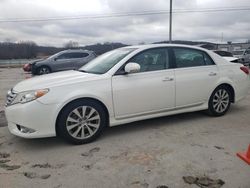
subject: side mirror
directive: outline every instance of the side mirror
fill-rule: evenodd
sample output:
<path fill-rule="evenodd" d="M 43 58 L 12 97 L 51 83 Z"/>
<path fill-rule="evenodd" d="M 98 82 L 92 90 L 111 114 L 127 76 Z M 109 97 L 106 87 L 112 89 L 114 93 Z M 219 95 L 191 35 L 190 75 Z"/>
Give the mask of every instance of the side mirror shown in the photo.
<path fill-rule="evenodd" d="M 128 63 L 125 67 L 125 72 L 129 74 L 131 73 L 135 73 L 140 71 L 140 65 L 137 63 L 129 62 L 131 63 Z"/>
<path fill-rule="evenodd" d="M 55 59 L 54 57 L 54 61 L 57 61 L 58 60 L 57 56 Z"/>

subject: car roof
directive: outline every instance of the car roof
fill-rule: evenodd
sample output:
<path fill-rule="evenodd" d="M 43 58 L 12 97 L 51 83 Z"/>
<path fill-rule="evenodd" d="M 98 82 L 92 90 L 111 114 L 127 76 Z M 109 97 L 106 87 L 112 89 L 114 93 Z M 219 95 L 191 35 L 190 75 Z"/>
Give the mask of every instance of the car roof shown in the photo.
<path fill-rule="evenodd" d="M 62 52 L 93 52 L 93 51 L 81 49 L 69 49 L 61 51 Z"/>
<path fill-rule="evenodd" d="M 135 45 L 123 47 L 124 48 L 131 48 L 146 49 L 152 48 L 163 47 L 180 47 L 191 48 L 200 50 L 204 51 L 208 51 L 207 49 L 195 46 L 190 45 L 178 44 L 147 44 L 145 45 Z"/>
<path fill-rule="evenodd" d="M 231 53 L 231 52 L 223 50 L 212 50 L 215 52 L 224 52 Z"/>
<path fill-rule="evenodd" d="M 164 47 L 180 47 L 194 49 L 200 50 L 205 52 L 210 55 L 210 56 L 214 61 L 217 65 L 220 64 L 228 64 L 227 60 L 226 60 L 222 57 L 210 50 L 208 50 L 204 48 L 196 46 L 189 45 L 177 44 L 147 44 L 145 45 L 139 45 L 129 46 L 123 47 L 123 49 L 130 48 L 134 48 L 138 49 L 135 51 L 141 51 L 153 48 Z"/>

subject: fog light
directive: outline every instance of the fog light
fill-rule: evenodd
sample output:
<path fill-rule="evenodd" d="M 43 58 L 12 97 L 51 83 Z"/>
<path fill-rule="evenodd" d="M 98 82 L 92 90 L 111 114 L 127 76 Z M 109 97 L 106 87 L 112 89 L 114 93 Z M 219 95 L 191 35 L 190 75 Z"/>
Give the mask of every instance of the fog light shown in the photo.
<path fill-rule="evenodd" d="M 32 133 L 36 131 L 34 130 L 20 125 L 16 125 L 19 131 L 23 133 Z"/>

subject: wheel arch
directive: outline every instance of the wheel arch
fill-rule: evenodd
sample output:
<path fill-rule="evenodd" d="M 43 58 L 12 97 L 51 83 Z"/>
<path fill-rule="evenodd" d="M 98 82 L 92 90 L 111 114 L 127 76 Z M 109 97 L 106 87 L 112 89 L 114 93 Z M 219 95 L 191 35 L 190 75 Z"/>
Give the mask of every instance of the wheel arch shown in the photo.
<path fill-rule="evenodd" d="M 35 68 L 35 74 L 38 74 L 38 70 L 42 67 L 46 67 L 49 68 L 49 69 L 52 73 L 53 69 L 51 68 L 52 67 L 46 64 L 42 64 L 38 66 Z"/>
<path fill-rule="evenodd" d="M 231 84 L 227 83 L 221 83 L 218 85 L 217 86 L 213 91 L 219 87 L 223 86 L 227 88 L 228 88 L 229 91 L 231 95 L 230 102 L 234 103 L 235 101 L 235 90 L 233 86 Z"/>
<path fill-rule="evenodd" d="M 93 101 L 101 105 L 103 108 L 105 112 L 105 114 L 107 118 L 107 126 L 109 126 L 109 120 L 110 118 L 108 109 L 105 104 L 101 101 L 95 98 L 91 97 L 80 97 L 82 98 L 78 98 L 74 99 L 63 105 L 63 107 L 62 107 L 57 115 L 56 119 L 55 126 L 56 135 L 58 135 L 58 121 L 59 117 L 62 112 L 67 106 L 68 105 L 74 102 L 85 100 L 88 100 Z"/>

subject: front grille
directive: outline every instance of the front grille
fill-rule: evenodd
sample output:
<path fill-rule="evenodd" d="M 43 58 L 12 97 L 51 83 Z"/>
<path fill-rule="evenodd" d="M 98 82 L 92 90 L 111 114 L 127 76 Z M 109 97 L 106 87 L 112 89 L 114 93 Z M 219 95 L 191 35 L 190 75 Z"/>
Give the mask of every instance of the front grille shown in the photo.
<path fill-rule="evenodd" d="M 17 95 L 18 94 L 14 92 L 12 88 L 11 90 L 8 91 L 7 96 L 6 102 L 6 106 L 8 106 L 12 104 Z"/>

